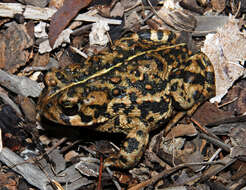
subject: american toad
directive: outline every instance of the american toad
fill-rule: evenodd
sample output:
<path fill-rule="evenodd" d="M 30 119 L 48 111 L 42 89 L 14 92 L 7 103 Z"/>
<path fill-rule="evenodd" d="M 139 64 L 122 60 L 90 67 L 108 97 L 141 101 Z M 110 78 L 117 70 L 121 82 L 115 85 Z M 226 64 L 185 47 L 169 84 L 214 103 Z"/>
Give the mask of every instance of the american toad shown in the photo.
<path fill-rule="evenodd" d="M 39 113 L 51 121 L 65 125 L 89 127 L 94 130 L 113 133 L 122 133 L 126 134 L 126 138 L 120 150 L 119 154 L 112 155 L 105 160 L 104 166 L 112 166 L 120 168 L 126 168 L 133 167 L 140 159 L 149 141 L 149 132 L 159 126 L 164 122 L 172 118 L 171 122 L 176 122 L 179 118 L 185 114 L 192 114 L 198 105 L 214 95 L 215 91 L 214 70 L 208 58 L 202 53 L 192 54 L 188 49 L 186 43 L 177 43 L 178 35 L 170 31 L 165 31 L 146 30 L 123 37 L 116 41 L 110 50 L 104 51 L 87 59 L 84 63 L 78 64 L 72 64 L 62 69 L 56 69 L 47 73 L 45 80 L 47 86 L 42 93 L 39 99 L 38 108 Z"/>

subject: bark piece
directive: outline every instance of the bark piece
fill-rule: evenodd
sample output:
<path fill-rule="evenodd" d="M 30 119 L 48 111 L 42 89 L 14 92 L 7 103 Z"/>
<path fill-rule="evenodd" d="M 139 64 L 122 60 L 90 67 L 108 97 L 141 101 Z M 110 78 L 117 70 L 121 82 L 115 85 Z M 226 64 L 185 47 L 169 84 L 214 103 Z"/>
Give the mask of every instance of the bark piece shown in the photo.
<path fill-rule="evenodd" d="M 18 0 L 19 2 L 29 5 L 31 5 L 39 7 L 44 7 L 48 4 L 48 0 Z"/>
<path fill-rule="evenodd" d="M 38 188 L 41 190 L 52 190 L 52 187 L 48 185 L 46 185 L 50 183 L 50 181 L 48 178 L 39 168 L 32 164 L 27 162 L 20 157 L 16 154 L 7 148 L 3 148 L 0 154 L 0 160 L 5 164 L 24 177 L 29 183 Z"/>
<path fill-rule="evenodd" d="M 37 122 L 36 121 L 36 107 L 34 103 L 30 98 L 21 96 L 19 95 L 17 98 L 17 100 L 25 116 L 26 119 L 27 117 L 27 120 L 33 123 Z"/>
<path fill-rule="evenodd" d="M 29 96 L 34 97 L 38 97 L 40 94 L 42 90 L 42 87 L 37 82 L 30 79 L 26 77 L 22 76 L 17 76 L 9 74 L 1 70 L 0 71 L 0 84 L 15 93 L 26 97 Z"/>
<path fill-rule="evenodd" d="M 33 47 L 33 41 L 28 34 L 24 25 L 20 24 L 12 23 L 9 27 L 6 32 L 0 35 L 0 68 L 10 72 L 11 73 L 12 73 L 16 72 L 18 68 L 26 64 L 26 63 L 29 59 L 30 54 L 26 49 L 31 47 L 32 45 Z"/>

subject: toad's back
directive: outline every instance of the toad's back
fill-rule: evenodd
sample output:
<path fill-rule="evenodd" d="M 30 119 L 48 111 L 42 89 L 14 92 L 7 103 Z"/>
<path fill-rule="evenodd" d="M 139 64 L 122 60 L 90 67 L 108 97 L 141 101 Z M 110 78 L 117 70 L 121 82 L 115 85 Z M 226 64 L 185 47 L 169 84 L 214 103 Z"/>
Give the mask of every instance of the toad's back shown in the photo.
<path fill-rule="evenodd" d="M 188 51 L 186 44 L 182 43 L 176 43 L 176 38 L 175 34 L 169 31 L 160 31 L 146 30 L 118 40 L 111 49 L 89 58 L 82 65 L 74 64 L 70 65 L 64 69 L 50 71 L 46 76 L 46 81 L 47 87 L 42 94 L 39 100 L 39 112 L 47 118 L 51 120 L 65 125 L 86 126 L 100 131 L 125 133 L 127 137 L 119 154 L 109 157 L 104 164 L 124 168 L 132 167 L 141 157 L 144 148 L 147 144 L 149 131 L 157 127 L 159 122 L 170 118 L 176 110 L 186 111 L 199 104 L 214 94 L 214 76 L 213 69 L 208 59 L 204 54 L 200 53 L 193 55 Z"/>

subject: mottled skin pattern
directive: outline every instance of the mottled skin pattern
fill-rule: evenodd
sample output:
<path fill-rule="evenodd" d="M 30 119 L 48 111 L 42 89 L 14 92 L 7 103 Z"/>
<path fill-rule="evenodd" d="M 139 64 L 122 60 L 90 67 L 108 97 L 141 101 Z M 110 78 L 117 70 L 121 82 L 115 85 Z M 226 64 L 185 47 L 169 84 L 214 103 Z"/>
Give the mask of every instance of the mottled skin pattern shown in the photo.
<path fill-rule="evenodd" d="M 122 38 L 116 41 L 111 49 L 100 53 L 91 57 L 81 64 L 72 64 L 63 69 L 57 70 L 53 70 L 47 73 L 45 80 L 47 86 L 40 97 L 38 109 L 39 113 L 51 121 L 65 125 L 89 127 L 94 130 L 113 133 L 122 133 L 126 134 L 126 138 L 118 154 L 112 155 L 105 160 L 104 166 L 110 166 L 127 169 L 134 166 L 140 159 L 149 141 L 149 132 L 157 127 L 163 122 L 172 117 L 177 112 L 187 113 L 191 114 L 196 109 L 198 105 L 214 95 L 215 91 L 214 70 L 209 60 L 202 52 L 194 55 L 188 50 L 185 43 L 176 43 L 177 36 L 173 32 L 165 31 L 144 30 Z"/>

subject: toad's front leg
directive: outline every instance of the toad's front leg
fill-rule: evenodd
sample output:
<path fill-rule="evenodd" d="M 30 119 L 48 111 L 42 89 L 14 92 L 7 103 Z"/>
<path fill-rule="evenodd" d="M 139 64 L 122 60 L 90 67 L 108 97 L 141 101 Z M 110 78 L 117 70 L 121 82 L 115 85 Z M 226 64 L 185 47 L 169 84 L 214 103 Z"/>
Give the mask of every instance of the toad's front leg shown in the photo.
<path fill-rule="evenodd" d="M 149 131 L 148 129 L 149 127 L 138 119 L 135 119 L 131 122 L 137 125 L 137 127 L 131 129 L 127 135 L 125 140 L 119 152 L 119 153 L 111 155 L 111 156 L 106 159 L 104 163 L 104 167 L 111 166 L 109 167 L 114 167 L 122 169 L 126 169 L 130 168 L 134 166 L 138 163 L 142 156 L 145 150 L 148 143 L 149 137 Z"/>

